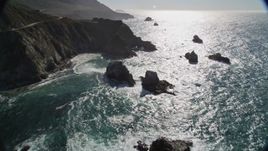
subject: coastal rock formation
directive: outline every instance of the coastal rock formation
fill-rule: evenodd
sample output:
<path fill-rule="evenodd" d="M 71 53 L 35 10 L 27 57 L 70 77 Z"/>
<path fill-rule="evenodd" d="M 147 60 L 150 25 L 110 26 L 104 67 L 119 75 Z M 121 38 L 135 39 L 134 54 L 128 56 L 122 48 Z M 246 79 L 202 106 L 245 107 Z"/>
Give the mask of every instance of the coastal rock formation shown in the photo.
<path fill-rule="evenodd" d="M 229 64 L 231 64 L 230 59 L 226 57 L 224 57 L 219 53 L 215 53 L 217 54 L 209 55 L 208 57 L 209 59 L 224 63 Z"/>
<path fill-rule="evenodd" d="M 144 20 L 147 21 L 152 21 L 154 20 L 150 17 L 148 17 Z"/>
<path fill-rule="evenodd" d="M 130 74 L 128 69 L 124 66 L 122 62 L 118 61 L 110 63 L 109 63 L 108 67 L 107 67 L 105 75 L 109 78 L 108 79 L 117 81 L 118 82 L 123 83 L 127 83 L 130 87 L 131 85 L 131 87 L 135 85 L 135 82 L 132 75 Z"/>
<path fill-rule="evenodd" d="M 166 93 L 170 94 L 175 95 L 174 93 L 169 91 L 169 90 L 174 88 L 174 85 L 173 85 L 168 82 L 164 80 L 159 80 L 157 73 L 152 71 L 147 71 L 145 75 L 145 77 L 141 77 L 142 83 L 142 85 L 144 89 L 149 91 L 152 92 L 152 93 L 158 95 L 156 94 Z"/>
<path fill-rule="evenodd" d="M 150 145 L 150 149 L 147 147 L 149 146 L 144 143 L 143 143 L 140 141 L 138 141 L 138 145 L 134 146 L 134 148 L 138 151 L 171 151 L 190 151 L 192 146 L 193 146 L 193 143 L 189 141 L 179 140 L 170 140 L 166 138 L 163 137 L 156 140 Z"/>
<path fill-rule="evenodd" d="M 190 54 L 189 52 L 185 54 L 185 58 L 188 59 L 190 64 L 197 64 L 198 62 L 198 56 L 193 50 Z"/>
<path fill-rule="evenodd" d="M 85 19 L 102 18 L 115 20 L 119 20 L 133 18 L 133 16 L 129 14 L 121 12 L 116 12 L 111 9 L 103 4 L 96 0 L 12 0 L 25 5 L 26 5 L 34 9 L 37 9 L 45 13 L 52 15 L 68 17 L 74 19 Z"/>
<path fill-rule="evenodd" d="M 203 42 L 203 41 L 198 35 L 194 35 L 193 38 L 192 42 L 193 41 L 195 43 L 202 44 Z"/>
<path fill-rule="evenodd" d="M 77 21 L 67 18 L 59 18 L 50 16 L 31 10 L 28 7 L 8 5 L 4 10 L 0 18 L 0 86 L 0 90 L 6 90 L 28 85 L 38 82 L 47 77 L 49 74 L 66 67 L 70 59 L 78 54 L 85 53 L 100 53 L 106 57 L 117 58 L 128 58 L 136 55 L 135 51 L 152 51 L 157 50 L 155 46 L 149 42 L 143 41 L 138 37 L 136 37 L 128 26 L 121 21 L 114 21 L 106 19 L 98 19 Z"/>
<path fill-rule="evenodd" d="M 189 151 L 191 150 L 190 147 L 193 146 L 193 143 L 191 142 L 180 140 L 176 140 L 172 141 L 167 139 L 168 138 L 160 138 L 158 139 L 152 143 L 150 147 L 150 151 Z"/>
<path fill-rule="evenodd" d="M 203 86 L 199 83 L 195 83 L 195 86 L 199 87 Z"/>

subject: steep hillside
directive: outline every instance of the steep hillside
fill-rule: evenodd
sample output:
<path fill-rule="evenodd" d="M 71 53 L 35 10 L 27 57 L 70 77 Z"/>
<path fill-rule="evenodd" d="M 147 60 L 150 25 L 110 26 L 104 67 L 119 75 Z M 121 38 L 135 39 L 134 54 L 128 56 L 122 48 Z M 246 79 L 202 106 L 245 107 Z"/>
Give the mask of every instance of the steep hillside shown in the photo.
<path fill-rule="evenodd" d="M 9 4 L 9 6 L 5 8 L 5 10 L 1 13 L 0 14 L 0 31 L 9 30 L 10 30 L 13 28 L 17 28 L 22 27 L 28 25 L 32 23 L 40 22 L 46 20 L 53 20 L 57 18 L 57 17 L 50 16 L 43 14 L 40 12 L 36 10 L 33 10 L 26 6 L 17 4 Z M 10 7 L 10 5 L 16 5 L 16 7 Z"/>
<path fill-rule="evenodd" d="M 133 16 L 130 15 L 125 13 L 118 13 L 109 8 L 96 0 L 13 0 L 29 6 L 32 8 L 37 9 L 49 14 L 53 15 L 69 17 L 75 19 L 83 19 L 102 18 L 117 20 L 132 18 Z"/>
<path fill-rule="evenodd" d="M 9 5 L 4 11 L 0 19 L 0 22 L 4 25 L 0 34 L 0 90 L 3 90 L 15 88 L 37 82 L 47 77 L 49 73 L 51 73 L 64 67 L 72 57 L 80 53 L 87 53 L 89 52 L 100 53 L 107 57 L 124 58 L 132 57 L 136 55 L 135 51 L 138 50 L 151 51 L 155 50 L 155 46 L 149 42 L 145 42 L 135 36 L 128 26 L 121 21 L 115 21 L 103 19 L 94 19 L 90 21 L 77 21 L 66 18 L 53 17 L 21 7 L 13 6 Z"/>

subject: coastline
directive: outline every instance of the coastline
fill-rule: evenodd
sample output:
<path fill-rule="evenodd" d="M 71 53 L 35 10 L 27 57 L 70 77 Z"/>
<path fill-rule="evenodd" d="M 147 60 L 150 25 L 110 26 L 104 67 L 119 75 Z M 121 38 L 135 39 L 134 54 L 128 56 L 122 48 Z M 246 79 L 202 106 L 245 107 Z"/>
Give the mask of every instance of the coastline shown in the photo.
<path fill-rule="evenodd" d="M 0 34 L 2 54 L 1 64 L 4 68 L 1 69 L 2 74 L 0 81 L 2 84 L 0 89 L 10 89 L 31 84 L 47 78 L 48 74 L 52 73 L 59 69 L 66 68 L 63 66 L 68 65 L 69 60 L 78 54 L 85 53 L 99 53 L 108 58 L 127 58 L 136 56 L 135 51 L 152 51 L 156 50 L 154 45 L 147 41 L 142 41 L 141 37 L 136 37 L 127 25 L 120 21 L 114 21 L 106 19 L 98 19 L 78 21 L 67 18 L 62 18 L 56 19 L 47 15 L 41 14 L 40 12 L 34 13 L 30 10 L 7 7 L 7 12 L 4 12 L 9 20 L 20 23 L 20 20 L 15 20 L 12 16 L 21 15 L 21 23 L 35 20 L 35 17 L 42 15 L 48 18 L 52 18 L 48 21 L 41 22 L 32 26 L 27 26 L 24 28 L 12 31 L 2 32 Z M 19 11 L 25 12 L 25 14 L 29 14 L 28 19 L 22 14 L 15 14 Z"/>

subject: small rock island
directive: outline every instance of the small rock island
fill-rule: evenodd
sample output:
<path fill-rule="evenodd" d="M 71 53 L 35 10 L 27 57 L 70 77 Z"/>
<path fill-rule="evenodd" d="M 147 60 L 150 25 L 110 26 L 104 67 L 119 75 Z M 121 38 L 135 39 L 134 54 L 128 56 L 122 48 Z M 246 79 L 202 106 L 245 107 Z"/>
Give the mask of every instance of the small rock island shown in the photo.
<path fill-rule="evenodd" d="M 164 137 L 161 137 L 151 143 L 150 148 L 149 148 L 147 144 L 143 143 L 140 141 L 136 142 L 139 144 L 135 146 L 133 147 L 138 151 L 190 151 L 192 146 L 193 146 L 193 142 L 181 140 L 170 140 Z"/>
<path fill-rule="evenodd" d="M 148 17 L 144 20 L 148 22 L 150 21 L 152 21 L 154 20 L 150 17 Z"/>
<path fill-rule="evenodd" d="M 117 61 L 115 62 L 110 62 L 108 66 L 105 74 L 109 80 L 113 80 L 117 82 L 118 83 L 126 83 L 131 87 L 133 87 L 135 84 L 135 82 L 133 78 L 132 74 L 130 74 L 130 73 L 126 66 L 125 67 L 121 61 Z"/>
<path fill-rule="evenodd" d="M 193 50 L 190 54 L 189 52 L 185 54 L 185 58 L 188 59 L 190 64 L 197 64 L 198 62 L 198 56 Z"/>
<path fill-rule="evenodd" d="M 231 63 L 229 58 L 225 57 L 224 57 L 219 53 L 215 53 L 217 54 L 209 55 L 208 57 L 209 59 L 220 62 L 227 64 L 229 64 L 230 66 Z"/>
<path fill-rule="evenodd" d="M 194 35 L 193 38 L 193 40 L 192 40 L 194 43 L 203 44 L 203 40 L 197 35 Z"/>
<path fill-rule="evenodd" d="M 163 93 L 165 93 L 175 95 L 174 93 L 169 91 L 169 90 L 174 88 L 175 86 L 171 84 L 165 80 L 159 80 L 157 73 L 152 71 L 147 71 L 145 75 L 145 77 L 141 77 L 142 82 L 142 86 L 144 89 L 149 91 L 156 95 Z"/>

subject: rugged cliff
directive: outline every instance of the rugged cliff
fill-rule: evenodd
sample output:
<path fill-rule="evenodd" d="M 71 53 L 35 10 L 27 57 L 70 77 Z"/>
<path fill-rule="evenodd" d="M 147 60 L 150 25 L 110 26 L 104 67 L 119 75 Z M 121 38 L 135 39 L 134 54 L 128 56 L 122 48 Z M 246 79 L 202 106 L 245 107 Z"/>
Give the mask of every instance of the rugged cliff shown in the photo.
<path fill-rule="evenodd" d="M 133 16 L 130 15 L 125 13 L 119 13 L 114 11 L 96 0 L 13 0 L 28 6 L 32 8 L 40 10 L 46 13 L 54 15 L 61 16 L 69 17 L 73 19 L 86 19 L 99 18 L 103 18 L 117 20 L 132 18 Z"/>
<path fill-rule="evenodd" d="M 135 51 L 139 50 L 150 51 L 155 50 L 155 46 L 148 42 L 141 41 L 141 38 L 135 36 L 128 26 L 121 21 L 115 21 L 103 19 L 96 19 L 85 21 L 77 21 L 67 18 L 56 17 L 45 15 L 37 11 L 30 10 L 27 7 L 10 5 L 4 9 L 0 19 L 1 26 L 0 39 L 0 90 L 5 90 L 27 85 L 37 82 L 47 77 L 49 73 L 51 73 L 65 66 L 70 58 L 80 53 L 86 53 L 90 52 L 95 53 L 100 53 L 107 57 L 124 58 L 132 57 L 136 55 Z"/>

